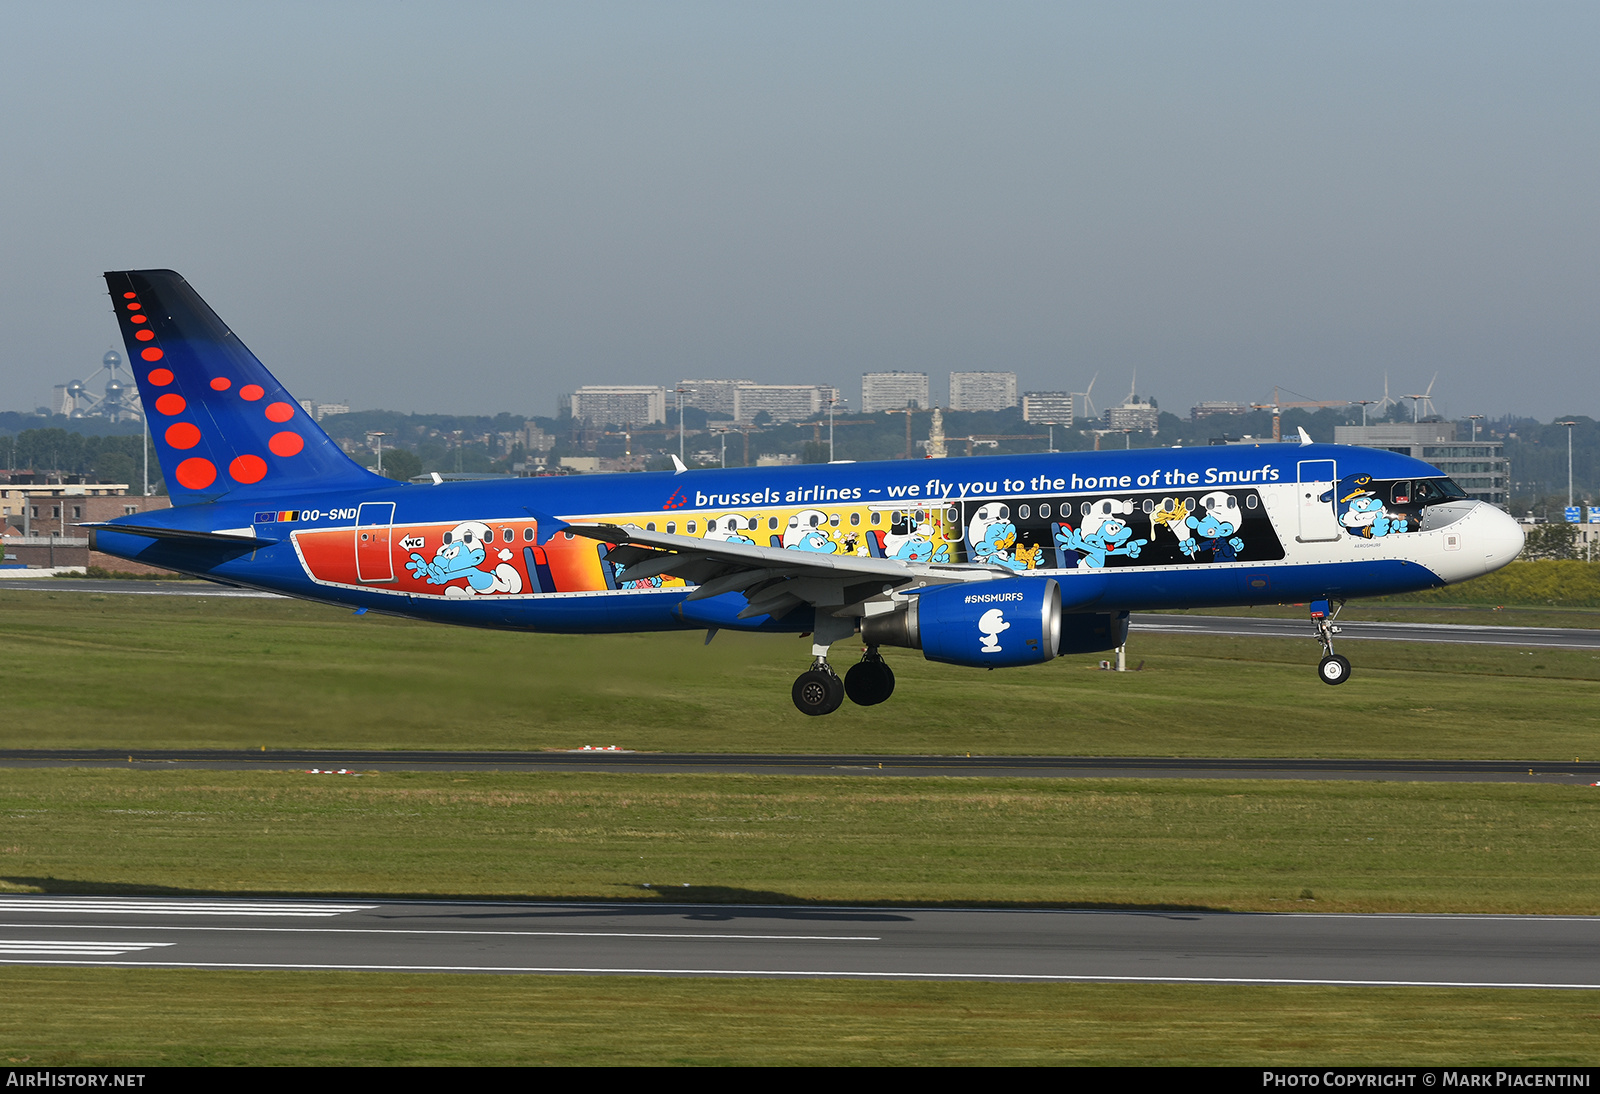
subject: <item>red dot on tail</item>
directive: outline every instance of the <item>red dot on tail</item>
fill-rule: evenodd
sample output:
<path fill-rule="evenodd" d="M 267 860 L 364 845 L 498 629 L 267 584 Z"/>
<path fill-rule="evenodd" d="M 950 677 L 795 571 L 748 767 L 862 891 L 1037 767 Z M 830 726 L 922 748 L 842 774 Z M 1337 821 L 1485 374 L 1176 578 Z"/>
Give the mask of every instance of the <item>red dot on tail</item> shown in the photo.
<path fill-rule="evenodd" d="M 135 302 L 126 305 L 126 309 L 130 311 L 138 311 L 142 310 L 142 304 Z"/>
<path fill-rule="evenodd" d="M 168 427 L 164 435 L 167 443 L 176 449 L 189 449 L 198 444 L 201 438 L 201 433 L 197 426 L 188 422 L 177 422 Z"/>
<path fill-rule="evenodd" d="M 287 457 L 295 455 L 302 451 L 305 443 L 300 435 L 291 431 L 282 431 L 270 438 L 268 447 L 273 454 L 282 457 Z"/>
<path fill-rule="evenodd" d="M 137 295 L 133 292 L 125 292 L 123 295 L 124 299 L 135 299 Z"/>
<path fill-rule="evenodd" d="M 220 391 L 226 391 L 231 385 L 231 381 L 224 377 L 218 377 L 210 380 L 210 386 L 213 390 Z"/>
<path fill-rule="evenodd" d="M 280 423 L 288 421 L 293 415 L 294 409 L 292 405 L 279 401 L 268 405 L 265 411 L 266 417 L 271 421 Z"/>
<path fill-rule="evenodd" d="M 252 484 L 258 482 L 266 475 L 268 468 L 264 460 L 258 456 L 247 454 L 236 457 L 229 465 L 229 474 L 236 481 L 243 484 Z"/>
<path fill-rule="evenodd" d="M 131 322 L 137 324 L 142 324 L 148 322 L 148 317 L 143 315 L 136 314 L 129 317 Z"/>
<path fill-rule="evenodd" d="M 159 360 L 164 356 L 164 352 L 160 348 L 154 347 L 148 347 L 141 351 L 142 358 L 151 362 Z"/>
<path fill-rule="evenodd" d="M 156 409 L 165 416 L 174 416 L 182 412 L 186 406 L 186 401 L 182 396 L 175 393 L 168 393 L 159 397 L 156 401 Z"/>
<path fill-rule="evenodd" d="M 261 399 L 264 395 L 264 390 L 261 386 L 254 384 L 248 384 L 241 388 L 239 393 L 242 398 L 248 401 L 255 401 Z"/>
<path fill-rule="evenodd" d="M 207 459 L 200 457 L 192 457 L 181 462 L 175 470 L 174 475 L 180 485 L 192 490 L 200 490 L 209 486 L 215 481 L 217 473 L 214 465 Z"/>
<path fill-rule="evenodd" d="M 146 329 L 140 329 L 135 332 L 136 339 L 142 341 L 151 341 L 155 337 L 153 331 Z"/>
<path fill-rule="evenodd" d="M 150 384 L 157 386 L 165 386 L 173 382 L 174 376 L 171 370 L 164 368 L 155 368 L 148 374 L 147 379 Z"/>

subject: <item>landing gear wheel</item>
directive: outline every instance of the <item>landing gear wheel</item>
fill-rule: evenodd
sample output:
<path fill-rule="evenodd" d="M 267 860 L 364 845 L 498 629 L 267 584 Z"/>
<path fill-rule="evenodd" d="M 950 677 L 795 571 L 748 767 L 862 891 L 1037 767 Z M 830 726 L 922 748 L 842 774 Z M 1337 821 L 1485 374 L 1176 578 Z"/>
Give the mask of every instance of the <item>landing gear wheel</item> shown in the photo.
<path fill-rule="evenodd" d="M 1331 685 L 1341 684 L 1347 680 L 1351 673 L 1351 665 L 1348 659 L 1341 655 L 1331 654 L 1321 660 L 1318 667 L 1318 673 L 1321 680 L 1325 683 Z"/>
<path fill-rule="evenodd" d="M 792 689 L 792 698 L 797 709 L 808 716 L 819 716 L 832 713 L 840 706 L 845 696 L 845 685 L 833 671 L 813 668 L 801 674 L 796 680 Z"/>
<path fill-rule="evenodd" d="M 889 666 L 880 659 L 870 658 L 863 660 L 850 668 L 844 679 L 844 689 L 851 701 L 862 706 L 878 705 L 892 696 L 895 685 L 895 677 Z"/>

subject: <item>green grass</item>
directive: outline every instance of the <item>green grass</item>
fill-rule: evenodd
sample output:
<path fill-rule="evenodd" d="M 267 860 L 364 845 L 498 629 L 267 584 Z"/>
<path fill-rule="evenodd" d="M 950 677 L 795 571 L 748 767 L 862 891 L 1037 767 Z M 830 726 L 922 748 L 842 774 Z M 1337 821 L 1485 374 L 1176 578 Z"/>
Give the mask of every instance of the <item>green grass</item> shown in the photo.
<path fill-rule="evenodd" d="M 1471 784 L 588 775 L 389 774 L 358 778 L 259 772 L 0 769 L 0 889 L 15 892 L 339 894 L 638 899 L 777 901 L 1384 911 L 1600 912 L 1600 830 L 1590 788 Z M 789 706 L 788 684 L 807 656 L 796 638 L 720 635 L 708 651 L 698 635 L 567 637 L 478 632 L 383 619 L 298 602 L 0 591 L 6 747 L 174 747 L 565 748 L 590 743 L 665 750 L 1567 758 L 1598 754 L 1591 713 L 1600 694 L 1600 659 L 1578 652 L 1352 643 L 1356 680 L 1335 690 L 1313 680 L 1314 643 L 1135 635 L 1129 657 L 1144 673 L 1104 674 L 1080 656 L 1028 671 L 985 673 L 928 665 L 912 650 L 892 653 L 900 688 L 889 705 L 807 720 Z M 0 1054 L 11 1064 L 975 1063 L 1330 1064 L 1591 1064 L 1600 1011 L 1589 993 L 1128 985 L 1027 985 L 0 968 Z"/>
<path fill-rule="evenodd" d="M 1600 1015 L 1587 992 L 1100 985 L 798 981 L 218 972 L 0 968 L 0 1059 L 12 1065 L 364 1065 L 1023 1064 L 1178 1065 L 1592 1065 Z"/>
<path fill-rule="evenodd" d="M 587 744 L 667 751 L 858 752 L 963 754 L 1208 755 L 1569 759 L 1600 754 L 1592 712 L 1600 706 L 1600 656 L 1592 652 L 1392 643 L 1346 644 L 1356 666 L 1351 684 L 1331 689 L 1316 680 L 1312 640 L 1134 635 L 1128 655 L 1144 672 L 1101 673 L 1097 657 L 1065 657 L 1037 668 L 987 672 L 928 664 L 916 651 L 889 651 L 899 682 L 894 699 L 878 708 L 845 707 L 827 718 L 806 718 L 791 707 L 789 686 L 809 655 L 795 637 L 722 634 L 706 649 L 699 633 L 569 636 L 479 631 L 384 618 L 294 601 L 0 591 L 0 624 L 8 643 L 0 683 L 8 704 L 1 741 L 8 747 L 96 747 L 569 749 Z"/>
<path fill-rule="evenodd" d="M 1383 912 L 1600 913 L 1600 814 L 1592 788 L 1505 784 L 578 774 L 386 774 L 359 778 L 280 772 L 11 769 L 0 772 L 0 885 L 11 891 L 368 895 L 500 898 L 1116 907 Z"/>

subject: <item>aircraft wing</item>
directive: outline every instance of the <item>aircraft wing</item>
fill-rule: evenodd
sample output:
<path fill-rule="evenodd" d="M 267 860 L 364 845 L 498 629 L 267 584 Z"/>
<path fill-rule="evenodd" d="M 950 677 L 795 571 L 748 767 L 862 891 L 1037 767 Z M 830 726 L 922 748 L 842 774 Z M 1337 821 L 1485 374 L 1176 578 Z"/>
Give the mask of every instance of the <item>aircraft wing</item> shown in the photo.
<path fill-rule="evenodd" d="M 617 579 L 624 582 L 659 576 L 678 577 L 696 586 L 685 599 L 695 601 L 737 591 L 748 603 L 738 616 L 742 620 L 766 614 L 778 619 L 802 603 L 836 614 L 847 614 L 865 601 L 881 598 L 904 586 L 991 580 L 1016 574 L 999 567 L 944 565 L 848 555 L 833 555 L 647 531 L 628 525 L 571 523 L 561 530 L 615 545 L 608 559 L 625 566 Z"/>

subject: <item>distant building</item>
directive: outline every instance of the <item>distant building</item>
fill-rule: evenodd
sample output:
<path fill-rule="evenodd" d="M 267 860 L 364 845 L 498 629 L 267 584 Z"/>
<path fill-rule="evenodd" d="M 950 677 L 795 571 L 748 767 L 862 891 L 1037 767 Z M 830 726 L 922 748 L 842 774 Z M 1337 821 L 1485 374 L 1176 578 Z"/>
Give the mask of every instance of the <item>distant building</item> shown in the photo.
<path fill-rule="evenodd" d="M 1509 502 L 1509 465 L 1503 454 L 1503 442 L 1485 440 L 1457 442 L 1454 422 L 1385 423 L 1365 426 L 1335 426 L 1335 443 L 1382 449 L 1408 455 L 1436 467 L 1459 485 L 1468 496 L 1504 508 Z"/>
<path fill-rule="evenodd" d="M 1017 381 L 1015 372 L 961 372 L 951 371 L 949 381 L 949 409 L 968 411 L 993 411 L 1017 406 Z"/>
<path fill-rule="evenodd" d="M 571 418 L 595 428 L 666 423 L 667 392 L 664 387 L 657 385 L 585 385 L 568 397 Z"/>
<path fill-rule="evenodd" d="M 697 408 L 709 414 L 716 413 L 735 417 L 735 393 L 738 386 L 754 383 L 747 379 L 681 379 L 676 387 L 683 389 L 683 406 Z"/>
<path fill-rule="evenodd" d="M 833 388 L 816 385 L 767 385 L 744 383 L 735 388 L 734 418 L 741 422 L 751 422 L 764 411 L 773 422 L 797 421 L 812 417 L 826 409 L 828 396 L 834 392 Z"/>
<path fill-rule="evenodd" d="M 1251 409 L 1249 405 L 1235 402 L 1219 401 L 1202 401 L 1191 408 L 1191 421 L 1197 422 L 1210 417 L 1221 415 L 1243 415 L 1249 413 Z"/>
<path fill-rule="evenodd" d="M 351 409 L 348 404 L 336 403 L 320 403 L 316 405 L 315 419 L 320 422 L 327 417 L 350 413 Z"/>
<path fill-rule="evenodd" d="M 1109 408 L 1103 412 L 1102 419 L 1106 428 L 1117 430 L 1129 430 L 1156 433 L 1159 420 L 1159 411 L 1154 401 L 1142 401 L 1135 395 L 1130 394 L 1127 400 L 1120 406 Z"/>
<path fill-rule="evenodd" d="M 532 423 L 528 423 L 517 437 L 527 453 L 543 453 L 548 452 L 553 448 L 555 438 Z"/>
<path fill-rule="evenodd" d="M 143 420 L 142 407 L 134 380 L 125 367 L 120 353 L 112 349 L 103 356 L 100 368 L 85 381 L 74 380 L 67 384 L 55 385 L 48 413 L 76 419 L 89 418 L 105 418 L 113 422 Z M 102 392 L 97 395 L 91 388 L 98 383 L 102 383 Z"/>
<path fill-rule="evenodd" d="M 860 409 L 862 413 L 874 413 L 887 410 L 904 410 L 907 406 L 925 410 L 930 406 L 928 373 L 896 371 L 865 373 L 862 378 L 862 397 Z"/>
<path fill-rule="evenodd" d="M 1074 400 L 1072 394 L 1064 392 L 1027 392 L 1022 396 L 1022 411 L 1024 420 L 1031 424 L 1052 424 L 1070 426 L 1074 421 Z"/>

